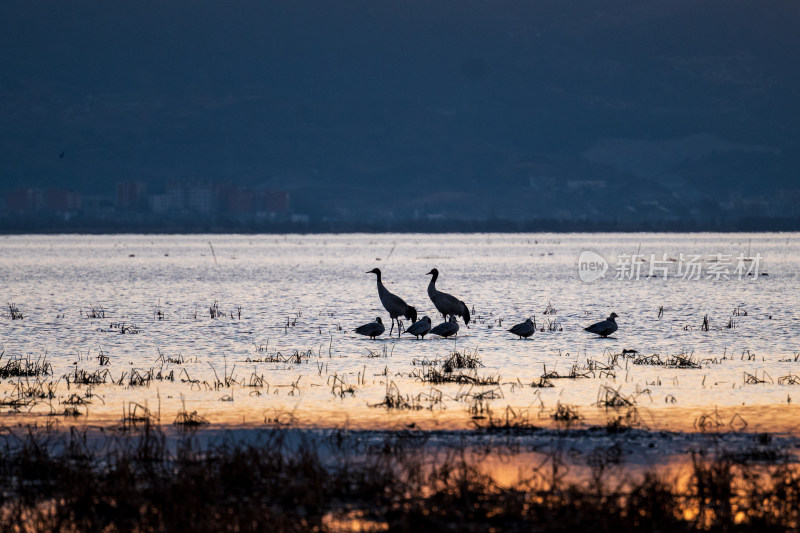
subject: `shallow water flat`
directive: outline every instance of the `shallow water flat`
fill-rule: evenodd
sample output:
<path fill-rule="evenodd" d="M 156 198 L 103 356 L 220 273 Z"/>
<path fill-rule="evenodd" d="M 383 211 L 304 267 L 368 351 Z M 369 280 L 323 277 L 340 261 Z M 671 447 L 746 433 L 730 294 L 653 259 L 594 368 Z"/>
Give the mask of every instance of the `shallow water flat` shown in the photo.
<path fill-rule="evenodd" d="M 77 407 L 79 421 L 117 423 L 134 401 L 170 423 L 179 410 L 194 411 L 213 423 L 257 424 L 277 419 L 314 426 L 394 427 L 402 424 L 463 429 L 492 413 L 549 425 L 559 403 L 573 407 L 584 423 L 601 423 L 628 412 L 599 405 L 610 391 L 634 405 L 647 426 L 683 429 L 700 423 L 777 430 L 792 429 L 800 387 L 800 234 L 636 234 L 258 235 L 190 235 L 11 236 L 0 239 L 0 301 L 14 304 L 23 318 L 14 320 L 8 305 L 0 322 L 1 368 L 17 357 L 51 364 L 53 373 L 46 376 L 6 376 L 0 385 L 5 423 Z M 474 313 L 468 328 L 462 323 L 457 340 L 384 335 L 373 341 L 355 334 L 354 329 L 380 315 L 388 327 L 391 320 L 378 299 L 374 275 L 365 272 L 379 266 L 386 286 L 437 324 L 441 321 L 426 294 L 430 268 L 439 269 L 438 288 L 461 298 Z M 482 367 L 453 371 L 466 377 L 459 383 L 424 382 L 426 368 L 438 368 L 453 351 L 478 357 Z M 619 330 L 606 340 L 582 330 L 605 317 L 616 311 Z M 529 340 L 520 340 L 505 330 L 533 316 L 538 330 Z M 394 408 L 376 407 L 388 398 L 396 400 Z M 38 378 L 45 395 L 30 393 Z M 97 375 L 97 385 L 84 378 Z"/>

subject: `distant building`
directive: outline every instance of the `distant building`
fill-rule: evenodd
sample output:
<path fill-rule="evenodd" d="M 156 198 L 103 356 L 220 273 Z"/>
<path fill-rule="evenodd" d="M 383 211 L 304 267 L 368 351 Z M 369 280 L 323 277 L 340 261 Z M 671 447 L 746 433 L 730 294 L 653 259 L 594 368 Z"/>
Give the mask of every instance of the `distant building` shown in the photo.
<path fill-rule="evenodd" d="M 260 191 L 255 191 L 254 204 L 256 212 L 264 212 L 280 214 L 286 214 L 289 210 L 289 193 L 285 191 L 264 190 Z"/>
<path fill-rule="evenodd" d="M 90 211 L 96 213 L 108 214 L 112 212 L 114 207 L 114 199 L 109 195 L 84 195 L 81 199 L 82 208 L 86 211 Z"/>
<path fill-rule="evenodd" d="M 11 191 L 6 194 L 6 209 L 10 212 L 23 213 L 39 211 L 45 207 L 45 198 L 42 189 L 22 189 Z"/>
<path fill-rule="evenodd" d="M 217 212 L 220 207 L 220 200 L 219 187 L 208 181 L 202 180 L 187 182 L 175 180 L 169 180 L 166 184 L 166 192 L 163 198 L 151 199 L 151 208 L 162 210 L 159 212 L 188 213 L 211 214 Z"/>
<path fill-rule="evenodd" d="M 185 208 L 185 187 L 182 182 L 174 180 L 168 180 L 166 183 L 166 194 L 164 195 L 166 198 L 159 201 L 159 205 L 167 211 L 174 212 L 183 212 Z"/>
<path fill-rule="evenodd" d="M 50 211 L 63 213 L 80 210 L 82 206 L 82 199 L 81 195 L 70 190 L 62 189 L 48 189 L 45 194 L 45 208 Z"/>
<path fill-rule="evenodd" d="M 175 209 L 172 195 L 168 194 L 159 194 L 157 195 L 150 195 L 148 198 L 148 202 L 151 212 L 159 214 L 165 214 L 174 211 Z"/>
<path fill-rule="evenodd" d="M 128 210 L 144 208 L 147 204 L 146 187 L 146 183 L 139 181 L 123 181 L 116 184 L 116 204 L 119 209 Z"/>
<path fill-rule="evenodd" d="M 210 184 L 196 184 L 188 188 L 185 196 L 187 209 L 193 212 L 204 214 L 210 214 L 218 211 L 218 197 L 216 188 Z"/>
<path fill-rule="evenodd" d="M 224 211 L 235 214 L 245 214 L 254 212 L 254 195 L 253 191 L 235 186 L 220 186 L 219 193 L 220 208 Z"/>

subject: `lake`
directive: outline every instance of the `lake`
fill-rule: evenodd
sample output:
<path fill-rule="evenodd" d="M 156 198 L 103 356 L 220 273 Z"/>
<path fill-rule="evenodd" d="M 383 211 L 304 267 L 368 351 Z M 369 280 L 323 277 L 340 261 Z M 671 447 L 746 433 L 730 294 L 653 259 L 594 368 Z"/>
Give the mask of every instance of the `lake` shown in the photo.
<path fill-rule="evenodd" d="M 551 427 L 577 415 L 577 424 L 605 424 L 616 416 L 651 429 L 734 429 L 790 431 L 796 423 L 800 398 L 800 234 L 634 234 L 116 235 L 7 236 L 0 239 L 0 347 L 7 374 L 0 384 L 4 424 L 57 417 L 68 423 L 116 424 L 133 413 L 171 423 L 179 412 L 193 413 L 215 425 L 248 426 L 275 422 L 314 427 L 466 429 L 503 416 Z M 386 287 L 437 324 L 441 321 L 426 293 L 431 267 L 440 270 L 437 288 L 461 298 L 473 312 L 468 329 L 462 322 L 457 339 L 388 335 L 389 316 L 379 302 L 375 276 L 365 272 L 380 267 Z M 582 330 L 613 312 L 618 313 L 618 331 L 606 339 Z M 353 329 L 380 316 L 388 330 L 375 341 L 355 334 Z M 478 367 L 442 372 L 442 362 L 455 352 L 471 357 Z M 505 330 L 534 316 L 538 332 L 523 341 Z M 21 360 L 44 368 L 44 373 L 13 371 L 10 363 Z"/>

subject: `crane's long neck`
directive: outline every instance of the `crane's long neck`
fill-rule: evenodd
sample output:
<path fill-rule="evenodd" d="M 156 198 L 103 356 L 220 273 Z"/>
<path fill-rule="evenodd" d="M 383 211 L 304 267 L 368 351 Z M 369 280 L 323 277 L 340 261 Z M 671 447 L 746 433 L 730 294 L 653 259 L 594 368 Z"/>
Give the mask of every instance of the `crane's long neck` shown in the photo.
<path fill-rule="evenodd" d="M 428 291 L 429 297 L 431 297 L 438 292 L 435 285 L 438 275 L 438 273 L 434 273 L 429 283 L 428 287 Z"/>
<path fill-rule="evenodd" d="M 379 295 L 382 297 L 389 294 L 389 292 L 385 287 L 382 282 L 381 278 L 379 273 L 377 280 L 377 287 Z"/>

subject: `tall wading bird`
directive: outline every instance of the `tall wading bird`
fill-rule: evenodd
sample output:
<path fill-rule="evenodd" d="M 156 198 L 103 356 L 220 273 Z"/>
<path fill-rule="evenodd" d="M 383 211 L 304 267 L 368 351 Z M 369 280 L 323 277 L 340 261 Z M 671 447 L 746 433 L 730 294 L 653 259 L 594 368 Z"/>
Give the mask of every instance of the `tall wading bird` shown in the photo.
<path fill-rule="evenodd" d="M 384 333 L 385 328 L 380 317 L 377 317 L 374 322 L 367 323 L 355 329 L 355 332 L 361 335 L 368 336 L 372 339 L 374 339 L 378 336 Z"/>
<path fill-rule="evenodd" d="M 428 316 L 424 316 L 423 318 L 416 322 L 406 329 L 405 333 L 415 335 L 417 339 L 422 338 L 431 331 L 432 324 L 431 320 Z"/>
<path fill-rule="evenodd" d="M 507 331 L 519 336 L 520 339 L 529 337 L 533 335 L 535 331 L 535 327 L 531 318 L 530 318 L 523 322 L 515 325 Z"/>
<path fill-rule="evenodd" d="M 597 334 L 604 338 L 607 337 L 616 331 L 618 327 L 614 319 L 619 316 L 613 311 L 606 320 L 598 322 L 587 327 L 583 330 Z"/>
<path fill-rule="evenodd" d="M 457 320 L 455 316 L 451 316 L 449 320 L 438 325 L 431 329 L 430 333 L 446 338 L 457 334 L 459 327 Z"/>
<path fill-rule="evenodd" d="M 377 278 L 377 287 L 380 300 L 383 306 L 389 314 L 392 321 L 390 332 L 391 336 L 396 319 L 398 326 L 398 337 L 400 336 L 402 324 L 398 317 L 403 316 L 413 322 L 417 322 L 417 312 L 415 308 L 409 305 L 401 298 L 387 290 L 382 282 L 381 273 L 380 269 L 374 268 L 373 270 L 366 272 L 376 274 Z"/>
<path fill-rule="evenodd" d="M 448 316 L 452 317 L 457 316 L 463 317 L 466 326 L 470 321 L 470 315 L 468 307 L 464 302 L 449 294 L 437 290 L 435 284 L 439 275 L 438 269 L 434 268 L 426 274 L 433 275 L 429 283 L 427 291 L 430 298 L 436 308 L 443 316 L 446 320 Z"/>

